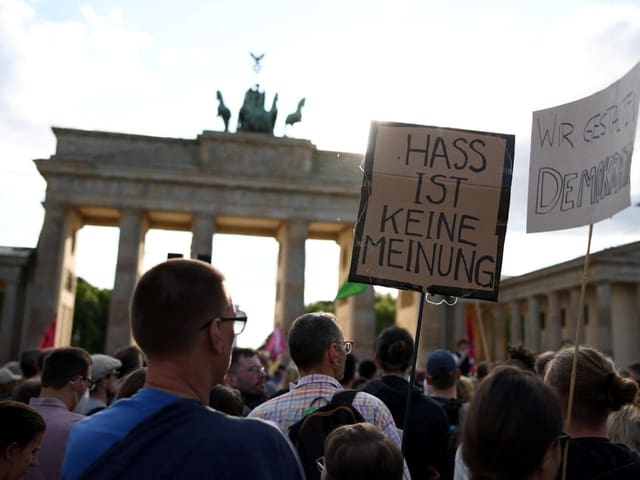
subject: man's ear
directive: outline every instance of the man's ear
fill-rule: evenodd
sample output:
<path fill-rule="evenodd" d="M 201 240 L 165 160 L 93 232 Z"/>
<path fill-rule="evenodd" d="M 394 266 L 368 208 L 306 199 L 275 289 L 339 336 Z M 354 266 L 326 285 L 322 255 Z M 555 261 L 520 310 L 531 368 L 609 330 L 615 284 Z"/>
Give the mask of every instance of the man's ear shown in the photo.
<path fill-rule="evenodd" d="M 224 378 L 225 382 L 229 387 L 233 388 L 237 388 L 238 386 L 235 375 L 227 373 L 226 373 Z"/>
<path fill-rule="evenodd" d="M 456 380 L 457 380 L 461 377 L 461 373 L 460 369 L 456 369 Z"/>
<path fill-rule="evenodd" d="M 335 365 L 338 362 L 339 358 L 339 354 L 337 344 L 334 342 L 329 346 L 327 350 L 327 354 L 329 361 L 331 365 Z"/>
<path fill-rule="evenodd" d="M 12 442 L 3 450 L 2 455 L 3 460 L 8 461 L 9 461 L 19 454 L 21 449 L 20 448 L 16 442 Z"/>
<path fill-rule="evenodd" d="M 432 379 L 431 377 L 427 375 L 425 378 L 426 381 L 428 385 L 432 385 Z"/>
<path fill-rule="evenodd" d="M 375 355 L 375 362 L 378 367 L 381 367 L 382 363 L 380 357 L 380 356 L 377 352 Z"/>
<path fill-rule="evenodd" d="M 207 329 L 208 336 L 207 337 L 210 344 L 214 352 L 219 354 L 224 352 L 225 343 L 226 341 L 222 332 L 221 327 L 222 323 L 220 319 L 215 319 Z"/>

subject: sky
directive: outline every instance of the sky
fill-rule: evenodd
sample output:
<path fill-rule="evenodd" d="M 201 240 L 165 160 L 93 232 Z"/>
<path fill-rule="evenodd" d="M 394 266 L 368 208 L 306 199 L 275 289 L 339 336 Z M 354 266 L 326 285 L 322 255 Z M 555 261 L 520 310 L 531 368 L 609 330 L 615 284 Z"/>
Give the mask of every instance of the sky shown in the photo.
<path fill-rule="evenodd" d="M 217 89 L 232 112 L 232 131 L 245 90 L 259 82 L 269 104 L 277 91 L 279 115 L 274 134 L 308 139 L 320 149 L 364 154 L 371 120 L 383 120 L 515 134 L 516 146 L 508 229 L 504 250 L 502 275 L 518 275 L 586 254 L 587 227 L 526 235 L 525 230 L 532 112 L 582 98 L 610 85 L 640 61 L 640 1 L 460 1 L 440 2 L 420 0 L 366 1 L 219 1 L 35 0 L 0 0 L 0 245 L 35 247 L 41 227 L 46 186 L 32 160 L 50 157 L 56 149 L 52 126 L 193 139 L 205 130 L 223 130 L 223 122 L 217 115 Z M 238 344 L 256 347 L 273 328 L 277 248 L 276 239 L 215 235 L 213 249 L 214 263 L 225 272 L 233 299 L 249 313 L 249 323 Z M 98 287 L 113 287 L 118 229 L 86 226 L 78 233 L 77 274 Z M 640 175 L 640 163 L 636 158 L 631 171 L 631 207 L 594 226 L 591 251 L 640 240 Z M 334 242 L 307 241 L 305 302 L 333 299 L 337 290 L 338 250 Z M 151 231 L 146 236 L 144 269 L 164 260 L 168 252 L 189 253 L 190 233 Z M 284 129 L 286 113 L 293 112 L 302 96 L 306 98 L 301 123 Z M 254 72 L 250 52 L 264 54 L 259 75 Z"/>

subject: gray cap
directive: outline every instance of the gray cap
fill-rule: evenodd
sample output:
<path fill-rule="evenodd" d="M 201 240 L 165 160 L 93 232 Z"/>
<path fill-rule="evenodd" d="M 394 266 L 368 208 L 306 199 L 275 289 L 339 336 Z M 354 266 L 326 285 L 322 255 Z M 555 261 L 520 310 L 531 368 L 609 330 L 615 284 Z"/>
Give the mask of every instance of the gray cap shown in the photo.
<path fill-rule="evenodd" d="M 97 381 L 104 377 L 111 372 L 118 369 L 122 367 L 122 362 L 116 358 L 105 354 L 95 354 L 91 355 L 92 361 L 92 380 Z"/>
<path fill-rule="evenodd" d="M 0 368 L 0 385 L 3 385 L 13 381 L 21 380 L 22 376 L 15 374 L 5 367 L 1 367 L 3 368 Z"/>

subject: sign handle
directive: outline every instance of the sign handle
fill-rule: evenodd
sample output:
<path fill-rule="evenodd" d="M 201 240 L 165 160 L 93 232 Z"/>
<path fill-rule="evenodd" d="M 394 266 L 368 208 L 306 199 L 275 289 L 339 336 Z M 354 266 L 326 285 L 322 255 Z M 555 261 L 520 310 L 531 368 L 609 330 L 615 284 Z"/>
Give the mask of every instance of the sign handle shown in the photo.
<path fill-rule="evenodd" d="M 587 251 L 585 257 L 581 289 L 578 308 L 577 323 L 575 333 L 574 348 L 571 375 L 570 380 L 567 413 L 565 420 L 565 431 L 568 431 L 571 424 L 576 376 L 579 347 L 580 331 L 583 320 L 584 302 L 587 280 L 590 255 L 590 250 L 593 228 L 593 224 L 589 224 Z M 562 470 L 562 480 L 566 480 L 567 469 L 568 449 L 569 442 L 568 441 L 563 451 Z"/>
<path fill-rule="evenodd" d="M 480 333 L 483 346 L 484 354 L 486 361 L 489 367 L 491 364 L 491 356 L 489 350 L 485 332 L 484 323 L 480 306 L 479 301 L 475 299 L 475 306 L 476 314 L 479 326 Z"/>
<path fill-rule="evenodd" d="M 406 434 L 409 423 L 409 413 L 410 413 L 413 394 L 413 388 L 415 381 L 415 377 L 418 351 L 419 341 L 422 323 L 423 313 L 426 296 L 424 290 L 420 296 L 420 303 L 417 322 L 412 363 L 410 374 L 408 390 L 405 411 L 401 449 L 404 456 L 406 456 L 406 440 L 407 436 Z"/>

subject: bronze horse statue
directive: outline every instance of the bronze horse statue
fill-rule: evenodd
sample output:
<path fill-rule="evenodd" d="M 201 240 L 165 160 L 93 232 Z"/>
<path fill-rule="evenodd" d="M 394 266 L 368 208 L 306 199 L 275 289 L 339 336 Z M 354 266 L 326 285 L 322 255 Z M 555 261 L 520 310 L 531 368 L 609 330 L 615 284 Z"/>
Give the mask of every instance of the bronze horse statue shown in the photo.
<path fill-rule="evenodd" d="M 292 125 L 296 123 L 301 121 L 302 114 L 301 112 L 302 108 L 305 104 L 305 98 L 303 98 L 299 101 L 296 112 L 290 114 L 286 117 L 285 126 L 286 128 L 286 125 Z"/>
<path fill-rule="evenodd" d="M 273 134 L 277 113 L 277 106 L 278 94 L 276 93 L 273 100 L 272 106 L 270 111 L 266 111 L 264 107 L 265 96 L 264 92 L 260 92 L 256 84 L 256 88 L 247 90 L 245 94 L 244 102 L 239 112 L 237 132 L 252 132 Z"/>
<path fill-rule="evenodd" d="M 224 103 L 222 95 L 219 89 L 216 93 L 217 101 L 218 99 L 219 104 L 217 112 L 217 116 L 222 117 L 225 127 L 224 131 L 228 133 L 228 128 L 229 120 L 231 116 L 231 113 Z"/>

